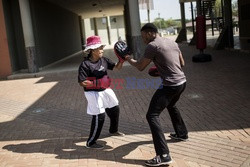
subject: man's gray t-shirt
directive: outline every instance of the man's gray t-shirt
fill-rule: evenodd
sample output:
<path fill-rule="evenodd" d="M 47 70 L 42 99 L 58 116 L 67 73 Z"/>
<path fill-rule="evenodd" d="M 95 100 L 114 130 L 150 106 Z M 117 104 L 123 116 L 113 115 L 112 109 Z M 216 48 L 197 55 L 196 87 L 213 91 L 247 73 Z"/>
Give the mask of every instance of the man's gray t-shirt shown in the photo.
<path fill-rule="evenodd" d="M 177 86 L 181 84 L 186 82 L 186 78 L 180 64 L 180 60 L 179 56 L 181 52 L 176 42 L 173 41 L 169 39 L 161 37 L 157 37 L 147 45 L 144 55 L 144 57 L 152 60 L 157 68 L 159 72 L 163 82 L 164 87 L 165 86 Z"/>

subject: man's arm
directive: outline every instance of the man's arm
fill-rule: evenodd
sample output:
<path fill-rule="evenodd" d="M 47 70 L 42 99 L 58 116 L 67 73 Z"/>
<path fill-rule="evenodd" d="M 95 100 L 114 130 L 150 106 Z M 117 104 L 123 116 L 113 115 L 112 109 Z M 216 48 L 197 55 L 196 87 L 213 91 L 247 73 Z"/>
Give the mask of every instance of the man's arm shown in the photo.
<path fill-rule="evenodd" d="M 123 63 L 123 62 L 118 61 L 118 64 L 117 62 L 113 70 L 118 70 L 122 69 Z"/>
<path fill-rule="evenodd" d="M 181 52 L 179 55 L 180 63 L 180 64 L 182 68 L 185 64 L 182 54 Z"/>
<path fill-rule="evenodd" d="M 134 59 L 129 56 L 126 56 L 126 60 L 133 66 L 136 67 L 139 71 L 143 71 L 150 63 L 151 61 L 151 59 L 145 58 L 143 58 L 138 61 Z"/>

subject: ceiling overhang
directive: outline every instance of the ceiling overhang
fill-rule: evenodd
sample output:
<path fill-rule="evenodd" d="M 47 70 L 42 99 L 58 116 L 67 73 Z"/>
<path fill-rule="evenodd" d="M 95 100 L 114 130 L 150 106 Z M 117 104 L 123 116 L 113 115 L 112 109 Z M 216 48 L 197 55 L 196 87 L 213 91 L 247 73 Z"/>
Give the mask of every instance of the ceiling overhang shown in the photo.
<path fill-rule="evenodd" d="M 103 17 L 110 16 L 119 15 L 123 15 L 125 0 L 47 0 L 62 7 L 79 15 L 83 18 Z"/>
<path fill-rule="evenodd" d="M 180 3 L 192 2 L 196 2 L 198 0 L 179 0 Z"/>

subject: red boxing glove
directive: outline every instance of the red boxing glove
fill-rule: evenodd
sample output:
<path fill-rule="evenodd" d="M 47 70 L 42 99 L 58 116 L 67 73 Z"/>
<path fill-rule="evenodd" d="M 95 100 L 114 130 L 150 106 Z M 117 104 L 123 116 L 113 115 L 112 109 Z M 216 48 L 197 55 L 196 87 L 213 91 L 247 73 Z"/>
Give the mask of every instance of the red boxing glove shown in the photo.
<path fill-rule="evenodd" d="M 89 82 L 89 86 L 85 87 L 88 89 L 105 89 L 110 87 L 111 83 L 111 79 L 106 75 L 104 76 L 102 77 L 104 78 L 99 79 L 94 78 L 96 77 L 88 77 L 87 79 Z"/>
<path fill-rule="evenodd" d="M 156 66 L 151 67 L 148 71 L 148 74 L 151 76 L 156 77 L 160 76 L 159 71 L 158 71 Z"/>
<path fill-rule="evenodd" d="M 103 75 L 103 78 L 95 80 L 93 80 L 93 86 L 98 89 L 105 89 L 110 87 L 111 83 L 111 78 L 110 80 L 109 76 L 105 75 L 104 77 Z"/>
<path fill-rule="evenodd" d="M 109 76 L 105 75 L 104 77 L 98 80 L 100 83 L 100 87 L 103 88 L 109 88 L 111 84 L 111 78 L 110 80 Z"/>

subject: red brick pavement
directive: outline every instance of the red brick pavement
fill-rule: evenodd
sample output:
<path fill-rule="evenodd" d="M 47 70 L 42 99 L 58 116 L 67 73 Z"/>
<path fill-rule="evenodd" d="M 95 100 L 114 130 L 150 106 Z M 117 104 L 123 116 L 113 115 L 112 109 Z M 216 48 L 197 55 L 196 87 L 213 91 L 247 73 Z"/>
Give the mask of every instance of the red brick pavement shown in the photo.
<path fill-rule="evenodd" d="M 114 80 L 114 90 L 120 102 L 121 114 L 120 119 L 120 130 L 126 133 L 126 137 L 109 137 L 108 132 L 109 121 L 107 117 L 100 139 L 106 148 L 100 151 L 90 150 L 84 147 L 88 135 L 91 118 L 86 113 L 86 102 L 82 90 L 77 83 L 77 67 L 82 57 L 77 56 L 36 74 L 27 74 L 11 76 L 12 80 L 0 81 L 0 166 L 89 166 L 93 167 L 132 166 L 143 166 L 145 159 L 151 158 L 155 155 L 150 132 L 145 116 L 150 99 L 155 90 L 152 78 L 144 72 L 138 72 L 133 67 L 125 65 L 121 71 L 108 73 Z M 188 128 L 190 139 L 186 142 L 177 142 L 170 139 L 168 135 L 173 130 L 167 110 L 162 113 L 161 120 L 174 162 L 171 166 L 176 167 L 227 167 L 250 166 L 250 93 L 249 89 L 250 83 L 249 72 L 250 54 L 237 51 L 225 50 L 219 51 L 205 50 L 213 56 L 213 62 L 203 63 L 191 63 L 192 56 L 199 52 L 193 47 L 181 45 L 181 49 L 186 61 L 185 71 L 188 80 L 187 88 L 178 104 Z M 67 65 L 71 64 L 72 68 L 66 71 L 55 71 Z M 117 60 L 109 49 L 105 51 L 106 55 L 110 54 L 112 59 Z M 136 79 L 136 87 L 131 87 L 131 79 Z M 122 82 L 119 88 L 118 82 Z"/>

